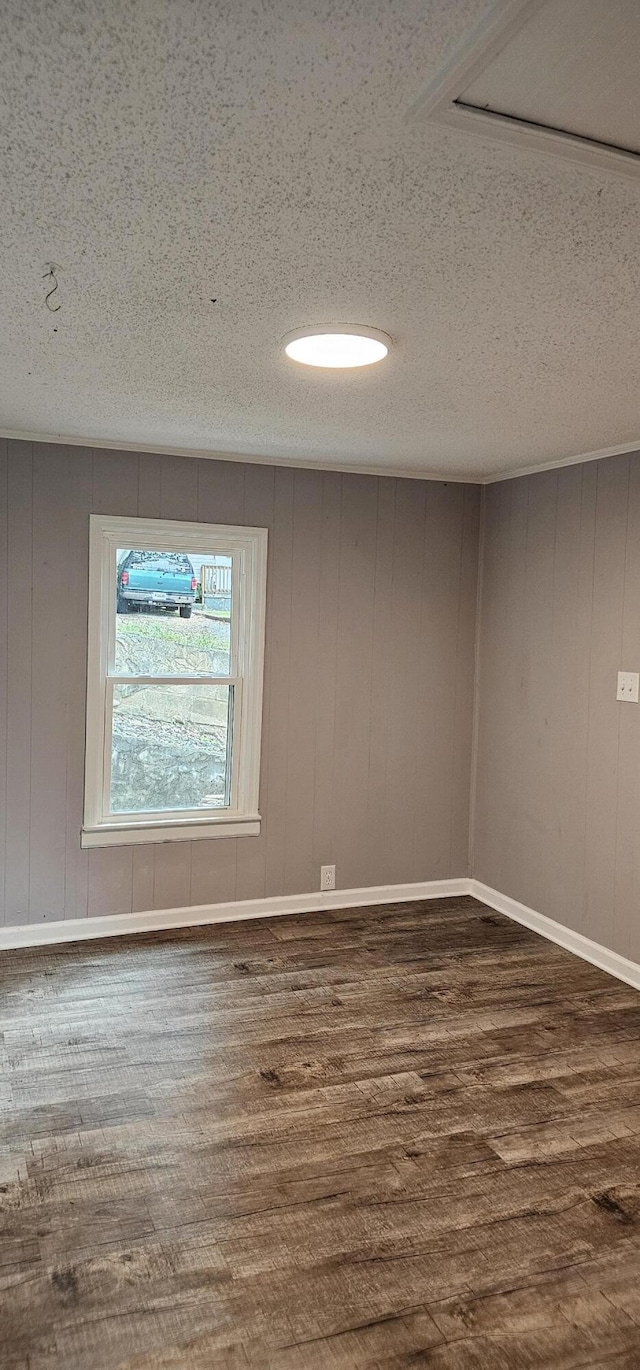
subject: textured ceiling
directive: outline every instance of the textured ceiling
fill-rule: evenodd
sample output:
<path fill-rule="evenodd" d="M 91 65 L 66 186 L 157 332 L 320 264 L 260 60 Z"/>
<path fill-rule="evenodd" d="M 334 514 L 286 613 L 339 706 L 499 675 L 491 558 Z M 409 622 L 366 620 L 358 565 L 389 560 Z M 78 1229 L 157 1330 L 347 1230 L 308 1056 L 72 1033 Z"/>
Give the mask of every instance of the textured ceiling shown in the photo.
<path fill-rule="evenodd" d="M 1 430 L 348 465 L 478 477 L 634 441 L 640 437 L 640 184 L 406 120 L 406 111 L 491 6 L 479 0 L 125 0 L 4 0 L 0 77 L 2 187 L 0 215 L 3 249 L 0 426 Z M 277 342 L 285 332 L 310 322 L 372 323 L 397 339 L 390 359 L 371 371 L 343 374 L 311 372 L 285 360 Z M 45 309 L 47 262 L 59 265 L 58 313 Z"/>

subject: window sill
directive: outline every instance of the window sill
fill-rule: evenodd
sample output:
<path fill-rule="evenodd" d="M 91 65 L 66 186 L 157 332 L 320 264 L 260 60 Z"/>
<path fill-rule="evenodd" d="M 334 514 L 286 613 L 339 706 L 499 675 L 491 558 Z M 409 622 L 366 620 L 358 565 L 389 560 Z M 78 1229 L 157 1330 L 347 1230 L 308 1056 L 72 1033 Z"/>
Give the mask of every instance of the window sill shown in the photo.
<path fill-rule="evenodd" d="M 194 820 L 149 823 L 105 824 L 93 827 L 83 827 L 81 834 L 81 845 L 82 849 L 115 846 L 232 837 L 256 836 L 260 834 L 261 819 L 259 814 L 246 816 Z"/>

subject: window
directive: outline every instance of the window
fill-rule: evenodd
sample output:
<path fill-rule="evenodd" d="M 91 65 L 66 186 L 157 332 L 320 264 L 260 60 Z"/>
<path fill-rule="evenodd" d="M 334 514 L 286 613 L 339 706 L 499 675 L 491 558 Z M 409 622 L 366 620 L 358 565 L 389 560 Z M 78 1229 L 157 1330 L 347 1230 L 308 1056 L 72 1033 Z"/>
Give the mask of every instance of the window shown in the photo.
<path fill-rule="evenodd" d="M 267 530 L 149 520 L 91 516 L 90 524 L 89 627 L 84 847 L 221 836 L 258 835 L 260 828 L 258 804 L 266 575 Z"/>

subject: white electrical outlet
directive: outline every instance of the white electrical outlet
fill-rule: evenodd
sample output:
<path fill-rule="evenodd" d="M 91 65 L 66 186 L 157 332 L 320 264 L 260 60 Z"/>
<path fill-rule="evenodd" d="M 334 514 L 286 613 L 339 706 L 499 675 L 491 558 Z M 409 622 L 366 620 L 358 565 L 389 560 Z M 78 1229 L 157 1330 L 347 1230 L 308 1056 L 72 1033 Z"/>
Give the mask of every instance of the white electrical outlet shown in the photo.
<path fill-rule="evenodd" d="M 620 671 L 617 676 L 617 693 L 616 697 L 618 701 L 633 702 L 640 703 L 639 696 L 640 673 L 636 672 L 624 672 Z"/>
<path fill-rule="evenodd" d="M 335 888 L 336 869 L 335 865 L 325 865 L 321 867 L 321 876 L 320 887 L 321 891 L 334 890 Z"/>

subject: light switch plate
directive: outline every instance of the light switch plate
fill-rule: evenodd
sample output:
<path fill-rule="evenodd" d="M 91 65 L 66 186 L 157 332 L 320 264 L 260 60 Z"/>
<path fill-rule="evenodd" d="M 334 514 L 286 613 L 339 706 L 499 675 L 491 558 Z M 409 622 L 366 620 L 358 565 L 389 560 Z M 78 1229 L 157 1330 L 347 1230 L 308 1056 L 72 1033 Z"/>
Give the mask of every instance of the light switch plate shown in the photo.
<path fill-rule="evenodd" d="M 618 672 L 617 700 L 627 702 L 639 702 L 640 673 L 636 672 L 622 672 Z"/>

